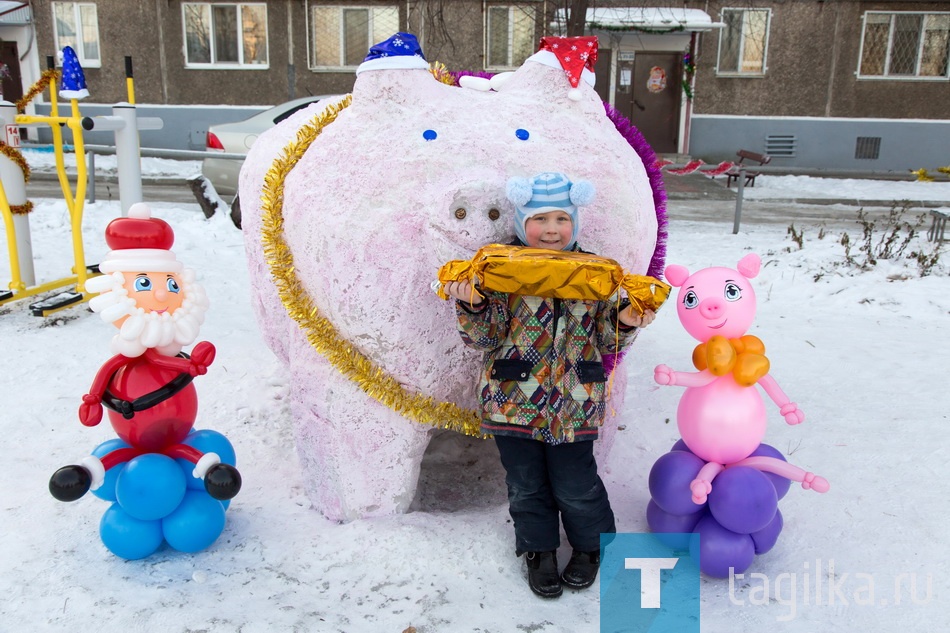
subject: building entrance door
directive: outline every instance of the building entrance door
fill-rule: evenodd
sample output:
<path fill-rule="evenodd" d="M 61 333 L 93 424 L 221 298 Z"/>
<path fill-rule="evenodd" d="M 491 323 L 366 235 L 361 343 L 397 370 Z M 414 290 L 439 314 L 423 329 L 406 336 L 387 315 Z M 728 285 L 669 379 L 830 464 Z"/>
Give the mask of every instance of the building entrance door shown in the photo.
<path fill-rule="evenodd" d="M 2 41 L 0 44 L 0 77 L 2 77 L 2 88 L 0 88 L 0 93 L 4 100 L 15 103 L 23 97 L 18 50 L 16 42 L 8 41 Z"/>
<path fill-rule="evenodd" d="M 682 71 L 680 55 L 676 53 L 620 52 L 618 64 L 615 100 L 616 108 L 634 124 L 657 153 L 675 153 L 678 147 L 679 133 Z"/>

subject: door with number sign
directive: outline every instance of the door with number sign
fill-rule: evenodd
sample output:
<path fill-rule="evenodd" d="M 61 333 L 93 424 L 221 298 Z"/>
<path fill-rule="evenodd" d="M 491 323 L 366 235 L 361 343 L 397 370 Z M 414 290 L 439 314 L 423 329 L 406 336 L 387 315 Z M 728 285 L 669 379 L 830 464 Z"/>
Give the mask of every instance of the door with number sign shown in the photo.
<path fill-rule="evenodd" d="M 619 57 L 615 102 L 617 108 L 634 124 L 657 153 L 674 153 L 678 150 L 682 76 L 681 55 L 674 53 L 638 52 L 634 54 L 621 53 Z"/>
<path fill-rule="evenodd" d="M 17 43 L 10 41 L 0 41 L 0 78 L 2 78 L 2 82 L 0 82 L 0 93 L 7 102 L 15 103 L 23 97 L 23 90 L 22 86 Z"/>

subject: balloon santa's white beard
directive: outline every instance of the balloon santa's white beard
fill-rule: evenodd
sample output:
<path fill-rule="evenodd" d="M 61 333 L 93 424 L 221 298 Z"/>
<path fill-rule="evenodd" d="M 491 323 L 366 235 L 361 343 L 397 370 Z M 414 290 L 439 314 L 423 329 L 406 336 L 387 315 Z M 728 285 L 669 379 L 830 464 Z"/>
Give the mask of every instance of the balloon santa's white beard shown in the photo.
<path fill-rule="evenodd" d="M 208 304 L 204 290 L 195 280 L 195 272 L 191 269 L 186 269 L 181 274 L 182 288 L 185 298 L 181 306 L 171 314 L 166 313 L 148 312 L 139 307 L 123 285 L 125 281 L 123 273 L 119 272 L 91 279 L 86 284 L 87 290 L 103 293 L 90 301 L 90 308 L 99 314 L 104 321 L 111 323 L 128 316 L 111 342 L 112 354 L 121 354 L 130 358 L 140 356 L 148 349 L 155 349 L 163 355 L 174 356 L 197 338 Z"/>

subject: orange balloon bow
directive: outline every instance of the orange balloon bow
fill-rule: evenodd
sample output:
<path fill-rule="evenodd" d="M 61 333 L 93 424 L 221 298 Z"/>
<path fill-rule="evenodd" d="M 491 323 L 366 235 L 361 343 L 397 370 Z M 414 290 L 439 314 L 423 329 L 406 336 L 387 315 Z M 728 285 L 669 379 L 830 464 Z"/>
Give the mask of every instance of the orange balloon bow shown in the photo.
<path fill-rule="evenodd" d="M 442 266 L 438 273 L 438 281 L 443 285 L 436 291 L 443 300 L 449 298 L 442 288 L 446 283 L 467 280 L 478 286 L 482 290 L 563 299 L 596 300 L 610 300 L 621 287 L 625 290 L 635 310 L 642 315 L 646 309 L 657 311 L 669 296 L 671 288 L 668 284 L 649 276 L 625 274 L 621 266 L 614 260 L 586 253 L 555 251 L 547 249 L 491 244 L 478 250 L 471 261 L 453 260 Z"/>
<path fill-rule="evenodd" d="M 735 381 L 740 385 L 746 387 L 754 385 L 769 372 L 770 364 L 765 354 L 765 346 L 757 336 L 746 335 L 736 339 L 728 339 L 718 335 L 710 338 L 707 342 L 699 344 L 694 350 L 692 357 L 694 365 L 700 371 L 707 369 L 716 376 L 722 376 L 731 372 Z"/>

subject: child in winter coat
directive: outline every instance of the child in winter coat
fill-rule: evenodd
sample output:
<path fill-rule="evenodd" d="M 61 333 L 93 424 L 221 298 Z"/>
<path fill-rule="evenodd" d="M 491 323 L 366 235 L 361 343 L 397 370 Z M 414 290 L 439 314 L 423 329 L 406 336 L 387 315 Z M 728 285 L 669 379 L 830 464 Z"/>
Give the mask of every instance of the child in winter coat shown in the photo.
<path fill-rule="evenodd" d="M 486 352 L 479 388 L 483 432 L 493 435 L 506 473 L 510 510 L 516 535 L 516 555 L 526 554 L 529 587 L 541 597 L 559 597 L 563 585 L 580 590 L 593 584 L 600 565 L 600 534 L 616 532 L 614 516 L 593 455 L 593 443 L 604 420 L 607 377 L 601 355 L 618 351 L 633 341 L 639 329 L 652 323 L 655 313 L 636 314 L 625 298 L 618 306 L 605 301 L 568 300 L 492 292 L 476 293 L 468 281 L 446 283 L 445 292 L 455 298 L 459 332 L 466 345 Z M 507 196 L 516 206 L 515 227 L 518 245 L 555 250 L 580 251 L 576 241 L 579 227 L 578 206 L 593 202 L 593 186 L 584 180 L 573 184 L 562 173 L 543 173 L 531 179 L 510 179 Z M 574 551 L 568 564 L 559 576 L 556 552 L 560 542 L 559 519 Z"/>

